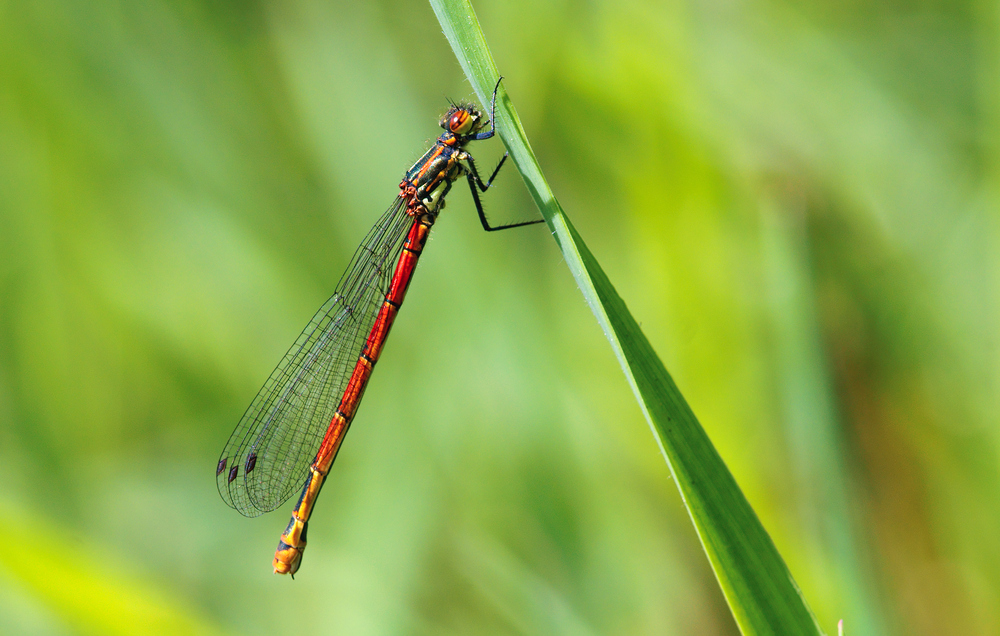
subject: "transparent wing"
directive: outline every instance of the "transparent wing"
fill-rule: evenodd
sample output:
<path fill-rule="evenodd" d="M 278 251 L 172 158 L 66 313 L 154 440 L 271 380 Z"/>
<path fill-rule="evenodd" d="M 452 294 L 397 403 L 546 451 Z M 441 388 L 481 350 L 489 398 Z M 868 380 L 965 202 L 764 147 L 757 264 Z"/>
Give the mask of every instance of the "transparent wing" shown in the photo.
<path fill-rule="evenodd" d="M 220 457 L 217 469 L 217 485 L 222 498 L 233 508 L 250 517 L 276 509 L 303 485 L 310 465 L 343 394 L 357 360 L 389 287 L 394 268 L 412 220 L 406 213 L 405 199 L 399 197 L 381 217 L 359 246 L 333 295 L 318 311 L 269 377 L 237 425 Z"/>

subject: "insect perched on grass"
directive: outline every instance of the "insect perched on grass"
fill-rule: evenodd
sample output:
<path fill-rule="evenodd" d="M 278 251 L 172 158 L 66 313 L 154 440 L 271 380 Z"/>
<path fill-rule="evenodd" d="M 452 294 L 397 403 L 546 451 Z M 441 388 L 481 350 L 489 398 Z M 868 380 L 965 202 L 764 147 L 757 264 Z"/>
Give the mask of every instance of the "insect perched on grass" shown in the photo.
<path fill-rule="evenodd" d="M 406 173 L 399 186 L 400 193 L 362 241 L 330 299 L 323 304 L 262 387 L 233 432 L 217 464 L 217 485 L 225 502 L 250 518 L 277 508 L 299 487 L 302 492 L 272 561 L 275 573 L 295 575 L 305 548 L 308 519 L 356 411 L 403 299 L 430 231 L 454 182 L 465 174 L 484 230 L 491 231 L 538 223 L 542 220 L 490 227 L 477 191 L 487 191 L 507 157 L 506 153 L 486 183 L 480 177 L 472 156 L 463 149 L 469 142 L 489 139 L 495 135 L 495 100 L 501 77 L 493 90 L 490 120 L 471 104 L 453 104 L 439 124 L 446 131 Z"/>

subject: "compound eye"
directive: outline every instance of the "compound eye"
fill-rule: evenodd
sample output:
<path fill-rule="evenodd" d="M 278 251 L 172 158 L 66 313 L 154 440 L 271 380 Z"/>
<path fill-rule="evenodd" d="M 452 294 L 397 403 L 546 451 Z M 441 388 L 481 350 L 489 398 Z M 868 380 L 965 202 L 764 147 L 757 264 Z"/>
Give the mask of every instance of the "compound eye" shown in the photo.
<path fill-rule="evenodd" d="M 471 129 L 474 122 L 474 118 L 470 116 L 469 112 L 464 110 L 459 110 L 450 117 L 448 123 L 448 129 L 453 133 L 461 135 L 467 133 Z"/>

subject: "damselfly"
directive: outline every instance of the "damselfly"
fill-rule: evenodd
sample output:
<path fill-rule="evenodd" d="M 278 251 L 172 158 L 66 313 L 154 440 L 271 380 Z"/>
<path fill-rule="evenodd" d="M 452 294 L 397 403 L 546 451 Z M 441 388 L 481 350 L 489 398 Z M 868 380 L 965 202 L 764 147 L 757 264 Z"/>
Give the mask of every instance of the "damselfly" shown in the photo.
<path fill-rule="evenodd" d="M 225 502 L 249 518 L 278 508 L 300 486 L 301 494 L 288 525 L 281 537 L 273 561 L 274 572 L 295 575 L 306 545 L 307 523 L 317 498 L 357 409 L 403 299 L 430 231 L 453 183 L 465 174 L 484 230 L 491 231 L 533 224 L 542 220 L 491 227 L 488 223 L 477 191 L 486 192 L 507 158 L 507 153 L 484 184 L 472 156 L 463 149 L 469 142 L 489 139 L 495 135 L 494 117 L 498 80 L 493 92 L 489 121 L 471 104 L 453 104 L 439 123 L 445 131 L 430 149 L 405 174 L 397 197 L 362 241 L 330 299 L 317 312 L 258 393 L 233 432 L 217 464 L 217 485 Z"/>

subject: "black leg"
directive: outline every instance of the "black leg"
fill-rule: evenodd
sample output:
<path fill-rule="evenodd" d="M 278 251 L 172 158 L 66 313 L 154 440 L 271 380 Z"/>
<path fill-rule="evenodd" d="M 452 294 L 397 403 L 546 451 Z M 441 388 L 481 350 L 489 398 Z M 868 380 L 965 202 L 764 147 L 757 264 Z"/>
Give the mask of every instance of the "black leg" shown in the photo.
<path fill-rule="evenodd" d="M 494 179 L 499 172 L 502 166 L 510 154 L 506 151 L 504 155 L 501 159 L 492 174 L 491 174 L 487 183 L 487 188 L 491 184 Z"/>
<path fill-rule="evenodd" d="M 495 133 L 495 104 L 498 87 L 503 78 L 503 76 L 499 77 L 494 89 L 491 102 L 491 112 L 490 117 L 491 129 L 490 131 L 476 134 L 472 139 L 477 140 L 484 140 L 493 137 Z"/>
<path fill-rule="evenodd" d="M 482 187 L 481 182 L 477 176 L 473 176 L 472 172 L 467 170 L 466 175 L 477 211 L 480 220 L 484 230 L 489 232 L 515 228 L 544 222 L 544 219 L 535 220 L 504 225 L 494 227 L 489 225 L 477 190 L 477 186 Z M 499 169 L 499 166 L 486 185 L 487 188 Z M 500 161 L 502 166 L 503 160 Z M 483 191 L 486 191 L 484 186 Z"/>
<path fill-rule="evenodd" d="M 496 231 L 515 228 L 544 222 L 544 219 L 516 223 L 494 227 L 490 226 L 486 218 L 477 188 L 484 193 L 490 186 L 508 157 L 509 153 L 505 153 L 496 168 L 485 183 L 481 179 L 472 157 L 467 155 L 468 168 L 465 172 L 480 221 L 485 231 Z M 489 139 L 494 136 L 496 123 L 495 116 L 495 107 L 497 92 L 502 79 L 502 75 L 497 81 L 492 95 L 490 119 L 491 125 L 490 131 L 478 134 L 472 139 L 479 140 Z"/>
<path fill-rule="evenodd" d="M 490 176 L 488 181 L 484 183 L 481 179 L 472 156 L 467 156 L 466 160 L 469 169 L 465 173 L 474 178 L 474 182 L 482 192 L 485 192 L 490 186 L 506 160 L 509 153 L 506 153 L 501 159 L 496 168 Z"/>

